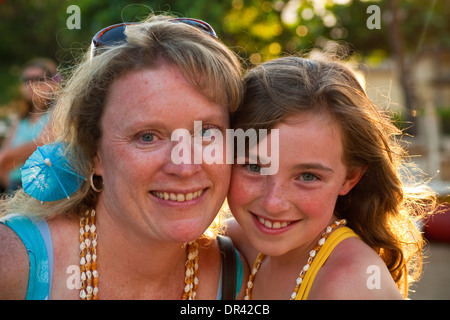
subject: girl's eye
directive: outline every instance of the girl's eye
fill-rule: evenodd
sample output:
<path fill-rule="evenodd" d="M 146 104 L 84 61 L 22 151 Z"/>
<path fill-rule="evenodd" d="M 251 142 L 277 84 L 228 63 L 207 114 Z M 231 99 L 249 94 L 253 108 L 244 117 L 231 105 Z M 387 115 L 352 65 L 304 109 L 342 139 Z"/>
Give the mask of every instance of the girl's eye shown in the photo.
<path fill-rule="evenodd" d="M 300 175 L 301 179 L 302 180 L 307 182 L 311 182 L 317 179 L 317 178 L 314 174 L 310 173 L 304 173 Z"/>

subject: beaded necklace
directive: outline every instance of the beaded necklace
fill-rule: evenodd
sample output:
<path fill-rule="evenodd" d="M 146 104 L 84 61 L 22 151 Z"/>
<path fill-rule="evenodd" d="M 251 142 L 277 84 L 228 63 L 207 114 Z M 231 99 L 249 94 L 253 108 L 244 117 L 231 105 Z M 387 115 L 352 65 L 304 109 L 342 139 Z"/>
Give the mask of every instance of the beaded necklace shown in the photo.
<path fill-rule="evenodd" d="M 80 274 L 81 278 L 80 287 L 80 298 L 83 300 L 98 300 L 98 284 L 99 280 L 97 268 L 97 239 L 95 209 L 89 212 L 87 211 L 84 216 L 80 218 L 80 234 L 79 238 L 80 244 Z M 185 285 L 182 297 L 183 300 L 195 300 L 196 295 L 196 291 L 198 287 L 198 244 L 194 241 L 187 243 L 187 260 L 185 264 Z"/>
<path fill-rule="evenodd" d="M 326 227 L 325 231 L 321 235 L 321 237 L 318 242 L 318 245 L 314 247 L 314 249 L 310 251 L 309 257 L 307 263 L 301 270 L 297 279 L 296 280 L 296 284 L 293 292 L 290 297 L 290 300 L 294 300 L 296 297 L 299 290 L 304 277 L 309 268 L 317 254 L 324 244 L 326 240 L 336 227 L 340 225 L 346 225 L 347 221 L 345 219 L 341 219 L 336 221 L 330 225 Z M 256 259 L 251 273 L 247 284 L 245 300 L 251 300 L 254 280 L 259 269 L 265 256 L 263 253 L 259 253 Z"/>

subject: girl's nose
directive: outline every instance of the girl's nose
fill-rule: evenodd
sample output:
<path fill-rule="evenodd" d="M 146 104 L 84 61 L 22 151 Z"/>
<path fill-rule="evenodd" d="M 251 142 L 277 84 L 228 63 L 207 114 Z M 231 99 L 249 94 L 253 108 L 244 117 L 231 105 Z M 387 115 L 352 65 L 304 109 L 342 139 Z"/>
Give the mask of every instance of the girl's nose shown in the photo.
<path fill-rule="evenodd" d="M 289 196 L 286 189 L 283 185 L 281 181 L 277 180 L 274 178 L 269 178 L 267 187 L 264 192 L 263 197 L 262 204 L 267 213 L 275 215 L 286 211 L 290 209 L 291 205 L 290 206 Z"/>

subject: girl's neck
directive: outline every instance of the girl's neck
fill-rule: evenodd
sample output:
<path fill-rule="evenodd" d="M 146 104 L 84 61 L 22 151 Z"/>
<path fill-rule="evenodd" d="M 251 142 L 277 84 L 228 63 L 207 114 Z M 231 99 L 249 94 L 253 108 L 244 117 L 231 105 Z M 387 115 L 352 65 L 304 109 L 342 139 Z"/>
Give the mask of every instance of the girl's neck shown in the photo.
<path fill-rule="evenodd" d="M 320 233 L 317 237 L 298 247 L 282 255 L 278 256 L 266 256 L 264 260 L 270 261 L 270 263 L 275 270 L 281 270 L 290 266 L 297 268 L 300 272 L 300 268 L 306 263 L 309 256 L 309 252 L 314 249 L 317 244 L 317 242 L 320 238 Z"/>
<path fill-rule="evenodd" d="M 316 237 L 280 256 L 266 256 L 261 265 L 259 274 L 256 278 L 253 299 L 288 299 L 292 293 L 301 270 L 308 262 L 310 256 L 310 252 L 317 246 L 319 241 L 322 237 L 322 230 Z M 333 216 L 333 220 L 330 224 L 337 219 Z M 265 296 L 266 292 L 270 295 Z"/>
<path fill-rule="evenodd" d="M 325 231 L 326 227 L 330 225 L 337 220 L 339 220 L 334 214 L 327 225 L 326 224 L 315 237 L 308 240 L 304 243 L 280 256 L 276 256 L 266 257 L 266 259 L 270 259 L 272 264 L 275 266 L 281 266 L 292 265 L 290 264 L 297 265 L 299 269 L 306 263 L 310 253 L 318 244 L 318 242 L 322 236 L 323 231 Z"/>

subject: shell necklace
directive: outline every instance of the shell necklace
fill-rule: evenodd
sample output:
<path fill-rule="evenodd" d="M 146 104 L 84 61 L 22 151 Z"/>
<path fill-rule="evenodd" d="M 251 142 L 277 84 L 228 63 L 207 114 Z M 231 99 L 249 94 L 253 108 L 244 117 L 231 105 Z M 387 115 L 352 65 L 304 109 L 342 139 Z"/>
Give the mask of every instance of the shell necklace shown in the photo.
<path fill-rule="evenodd" d="M 347 221 L 345 219 L 341 219 L 336 221 L 327 227 L 322 234 L 317 246 L 312 250 L 310 252 L 308 260 L 306 265 L 302 268 L 296 281 L 296 284 L 293 292 L 290 297 L 290 300 L 294 300 L 296 297 L 302 283 L 304 277 L 306 273 L 313 261 L 315 257 L 325 242 L 328 237 L 338 225 L 346 225 Z M 259 253 L 256 259 L 248 281 L 247 286 L 245 300 L 251 300 L 252 295 L 252 291 L 254 280 L 264 258 L 265 258 L 265 254 Z"/>
<path fill-rule="evenodd" d="M 97 239 L 95 210 L 85 212 L 85 216 L 80 218 L 80 233 L 79 237 L 80 245 L 80 274 L 81 278 L 80 287 L 80 298 L 83 300 L 98 300 L 98 286 L 99 278 L 97 268 Z M 185 285 L 182 297 L 183 300 L 195 300 L 196 295 L 196 291 L 198 287 L 198 244 L 194 241 L 187 244 L 187 260 L 185 264 Z"/>

